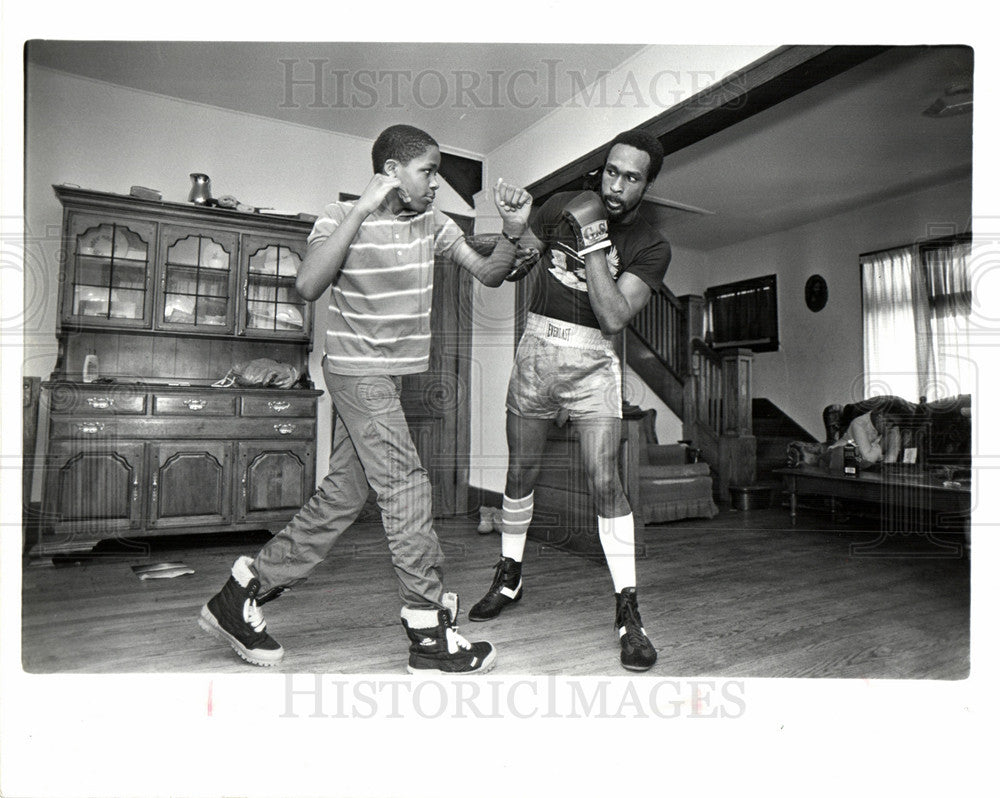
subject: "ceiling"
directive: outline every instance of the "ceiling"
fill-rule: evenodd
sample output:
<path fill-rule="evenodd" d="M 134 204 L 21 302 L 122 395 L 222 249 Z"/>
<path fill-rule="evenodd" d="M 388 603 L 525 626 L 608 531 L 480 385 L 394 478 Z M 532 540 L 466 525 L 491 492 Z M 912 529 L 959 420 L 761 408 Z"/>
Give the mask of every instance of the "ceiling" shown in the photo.
<path fill-rule="evenodd" d="M 960 47 L 892 47 L 892 48 L 797 95 L 669 155 L 649 194 L 712 212 L 704 215 L 649 205 L 650 214 L 669 230 L 671 241 L 697 249 L 710 249 L 785 229 L 922 188 L 970 177 L 972 169 L 972 113 L 932 118 L 922 113 L 953 85 L 972 82 L 972 49 Z"/>
<path fill-rule="evenodd" d="M 643 49 L 645 45 L 612 45 L 460 43 L 47 41 L 29 42 L 26 58 L 36 64 L 136 89 L 373 140 L 383 128 L 402 120 L 428 131 L 448 149 L 484 156 L 567 101 L 580 82 L 591 83 L 601 70 L 611 71 Z"/>
<path fill-rule="evenodd" d="M 35 42 L 28 44 L 27 59 L 39 65 L 141 90 L 370 139 L 405 112 L 406 121 L 432 131 L 447 150 L 484 156 L 545 116 L 603 70 L 613 70 L 639 52 L 643 45 L 326 43 L 196 42 Z M 968 47 L 892 47 L 865 62 L 670 155 L 650 193 L 668 204 L 647 206 L 647 214 L 663 226 L 674 245 L 707 250 L 783 229 L 917 189 L 969 176 L 972 168 L 972 113 L 930 119 L 922 113 L 954 84 L 972 81 L 972 51 Z"/>

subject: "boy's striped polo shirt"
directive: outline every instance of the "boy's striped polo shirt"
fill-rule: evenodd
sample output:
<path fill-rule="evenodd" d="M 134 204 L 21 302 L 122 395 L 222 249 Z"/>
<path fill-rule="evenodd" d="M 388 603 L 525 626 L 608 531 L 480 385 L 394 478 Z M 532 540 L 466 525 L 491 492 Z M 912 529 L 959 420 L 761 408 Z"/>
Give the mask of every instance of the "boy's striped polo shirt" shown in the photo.
<path fill-rule="evenodd" d="M 383 205 L 364 220 L 329 291 L 329 313 L 325 345 L 325 367 L 333 373 L 349 375 L 385 374 L 398 375 L 424 372 L 429 366 L 434 256 L 445 252 L 464 234 L 455 222 L 432 206 L 423 212 L 403 211 L 394 215 Z M 346 217 L 354 203 L 339 202 L 328 205 L 323 216 L 316 221 L 308 241 L 310 248 L 317 246 L 329 237 Z"/>

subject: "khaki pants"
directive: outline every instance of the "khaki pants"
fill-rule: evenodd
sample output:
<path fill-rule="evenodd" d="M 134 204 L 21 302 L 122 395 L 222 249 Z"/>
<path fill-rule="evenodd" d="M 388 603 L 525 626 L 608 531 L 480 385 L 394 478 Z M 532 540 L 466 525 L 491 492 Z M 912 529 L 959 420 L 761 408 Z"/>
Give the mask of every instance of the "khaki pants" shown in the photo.
<path fill-rule="evenodd" d="M 323 561 L 341 534 L 355 521 L 366 502 L 369 484 L 375 490 L 403 605 L 416 609 L 442 607 L 443 586 L 442 579 L 443 553 L 431 522 L 431 485 L 412 440 L 400 402 L 401 378 L 386 375 L 359 377 L 338 375 L 323 371 L 335 412 L 335 427 L 329 472 L 315 493 L 280 533 L 265 545 L 253 562 L 264 592 L 276 586 L 290 586 L 305 579 L 318 564 Z"/>

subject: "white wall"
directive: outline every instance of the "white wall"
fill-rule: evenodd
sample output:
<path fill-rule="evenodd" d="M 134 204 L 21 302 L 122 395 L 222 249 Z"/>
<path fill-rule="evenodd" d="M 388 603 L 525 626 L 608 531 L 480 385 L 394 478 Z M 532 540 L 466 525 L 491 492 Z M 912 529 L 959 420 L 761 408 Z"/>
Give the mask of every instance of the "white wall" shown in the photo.
<path fill-rule="evenodd" d="M 246 204 L 288 212 L 318 213 L 341 192 L 360 194 L 371 177 L 371 141 L 174 99 L 27 65 L 25 187 L 27 248 L 25 253 L 24 376 L 49 377 L 56 360 L 57 279 L 61 206 L 50 186 L 67 182 L 88 189 L 127 194 L 133 184 L 160 190 L 167 201 L 186 202 L 194 171 L 210 175 L 213 196 L 233 195 Z M 318 479 L 323 477 L 329 453 L 331 418 L 328 397 L 321 397 L 317 441 Z M 326 305 L 316 303 L 316 343 L 311 358 L 311 372 L 318 387 L 323 387 L 321 364 Z M 443 184 L 436 203 L 445 210 L 468 214 L 471 210 L 451 188 Z M 35 500 L 40 489 L 36 478 Z"/>
<path fill-rule="evenodd" d="M 780 348 L 778 352 L 756 354 L 753 366 L 753 396 L 768 398 L 815 437 L 823 440 L 822 410 L 827 404 L 848 402 L 863 398 L 863 362 L 859 254 L 969 229 L 971 192 L 970 182 L 962 180 L 908 194 L 789 230 L 703 253 L 698 259 L 679 258 L 668 273 L 668 284 L 683 286 L 685 293 L 701 293 L 709 286 L 773 273 L 777 274 Z M 811 274 L 821 274 L 828 282 L 829 298 L 827 306 L 817 314 L 807 309 L 804 299 L 804 284 Z"/>

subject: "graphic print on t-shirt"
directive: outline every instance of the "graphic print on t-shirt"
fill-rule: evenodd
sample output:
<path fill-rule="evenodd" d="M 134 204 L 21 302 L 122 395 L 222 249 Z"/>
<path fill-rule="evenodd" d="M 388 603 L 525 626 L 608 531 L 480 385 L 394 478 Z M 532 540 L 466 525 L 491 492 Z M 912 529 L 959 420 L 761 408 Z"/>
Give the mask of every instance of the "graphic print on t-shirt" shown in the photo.
<path fill-rule="evenodd" d="M 571 289 L 584 292 L 588 291 L 584 264 L 574 257 L 568 256 L 558 245 L 550 250 L 552 266 L 549 270 L 550 274 L 563 285 Z M 606 262 L 612 279 L 616 279 L 620 270 L 620 258 L 616 248 L 613 243 L 606 255 Z"/>

